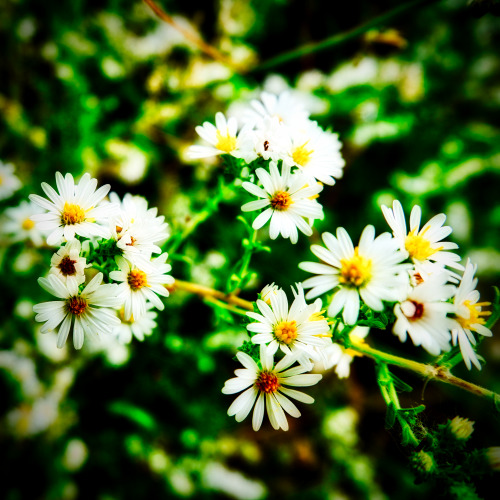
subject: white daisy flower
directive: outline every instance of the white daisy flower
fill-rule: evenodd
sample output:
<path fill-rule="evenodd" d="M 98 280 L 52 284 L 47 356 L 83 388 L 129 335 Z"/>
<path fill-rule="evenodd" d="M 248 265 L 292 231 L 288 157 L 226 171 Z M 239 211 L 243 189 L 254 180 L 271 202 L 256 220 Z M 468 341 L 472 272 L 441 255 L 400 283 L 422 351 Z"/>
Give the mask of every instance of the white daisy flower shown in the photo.
<path fill-rule="evenodd" d="M 335 367 L 335 372 L 339 378 L 348 378 L 350 374 L 350 365 L 356 356 L 361 356 L 358 352 L 352 349 L 346 348 L 336 343 L 329 342 L 329 345 L 322 349 L 319 353 L 321 356 L 319 361 L 315 363 L 314 370 L 326 371 Z M 349 336 L 353 341 L 362 342 L 369 332 L 369 327 L 357 326 L 350 332 Z"/>
<path fill-rule="evenodd" d="M 118 248 L 122 250 L 124 257 L 131 262 L 139 265 L 150 260 L 152 254 L 162 253 L 159 244 L 167 240 L 170 235 L 168 224 L 164 220 L 164 216 L 157 216 L 157 208 L 148 208 L 147 200 L 141 196 L 134 196 L 127 193 L 121 201 L 115 193 L 110 193 L 110 201 L 120 207 L 119 213 L 110 219 L 110 225 L 111 237 L 117 241 Z"/>
<path fill-rule="evenodd" d="M 489 302 L 479 302 L 480 294 L 476 289 L 477 283 L 477 278 L 474 278 L 477 266 L 471 263 L 468 258 L 464 273 L 453 300 L 453 310 L 454 316 L 451 323 L 452 339 L 453 345 L 459 344 L 464 361 L 468 369 L 471 370 L 471 361 L 480 371 L 481 365 L 477 356 L 472 346 L 476 344 L 476 340 L 474 336 L 474 332 L 487 337 L 492 336 L 492 331 L 485 326 L 486 320 L 484 319 L 492 313 L 481 309 L 492 304 Z"/>
<path fill-rule="evenodd" d="M 6 199 L 11 197 L 15 192 L 21 188 L 22 184 L 18 177 L 14 173 L 15 169 L 14 165 L 10 163 L 6 164 L 0 161 L 0 200 Z"/>
<path fill-rule="evenodd" d="M 66 342 L 68 335 L 72 332 L 75 349 L 80 349 L 84 342 L 84 337 L 102 333 L 111 333 L 120 322 L 112 308 L 119 307 L 122 302 L 118 295 L 118 285 L 102 284 L 103 274 L 99 272 L 80 293 L 75 282 L 71 281 L 66 284 L 56 275 L 51 274 L 46 278 L 39 278 L 38 282 L 44 289 L 61 300 L 36 304 L 32 309 L 37 313 L 35 321 L 46 323 L 41 328 L 41 333 L 46 333 L 57 328 L 58 332 L 57 347 L 62 348 Z"/>
<path fill-rule="evenodd" d="M 253 222 L 252 227 L 257 230 L 263 226 L 271 219 L 269 233 L 271 239 L 276 239 L 279 234 L 295 243 L 299 240 L 297 229 L 309 237 L 312 233 L 312 227 L 303 219 L 307 218 L 311 220 L 323 218 L 323 208 L 315 198 L 322 189 L 321 185 L 317 183 L 311 186 L 307 185 L 302 175 L 298 174 L 291 174 L 289 166 L 283 165 L 281 176 L 276 163 L 270 162 L 270 174 L 264 168 L 258 168 L 255 172 L 263 187 L 247 182 L 242 183 L 243 188 L 260 199 L 247 203 L 241 207 L 244 212 L 264 209 Z"/>
<path fill-rule="evenodd" d="M 323 377 L 319 374 L 304 374 L 306 368 L 299 366 L 289 368 L 295 361 L 295 357 L 291 355 L 284 356 L 275 366 L 272 351 L 262 344 L 260 348 L 260 361 L 261 367 L 247 354 L 239 352 L 235 355 L 245 368 L 234 371 L 237 377 L 227 380 L 222 390 L 222 394 L 232 394 L 245 390 L 234 401 L 228 409 L 228 416 L 234 416 L 237 422 L 243 421 L 250 412 L 255 403 L 252 421 L 253 430 L 258 431 L 262 424 L 265 408 L 272 427 L 277 430 L 281 428 L 286 431 L 289 427 L 284 410 L 290 415 L 297 418 L 301 415 L 297 407 L 287 398 L 292 398 L 307 404 L 313 403 L 314 399 L 308 395 L 286 386 L 297 387 L 302 387 L 314 385 Z"/>
<path fill-rule="evenodd" d="M 270 351 L 273 355 L 279 348 L 286 354 L 294 353 L 303 365 L 310 365 L 309 358 L 315 356 L 314 346 L 321 347 L 325 345 L 325 337 L 329 335 L 330 328 L 327 321 L 318 313 L 316 304 L 306 304 L 300 285 L 293 301 L 289 309 L 287 296 L 281 288 L 269 296 L 270 305 L 258 298 L 256 304 L 261 314 L 248 311 L 247 316 L 257 321 L 246 326 L 248 331 L 256 334 L 251 337 L 252 343 L 269 345 Z"/>
<path fill-rule="evenodd" d="M 51 264 L 50 273 L 56 275 L 69 289 L 75 289 L 80 284 L 85 282 L 85 268 L 90 267 L 85 258 L 80 256 L 81 248 L 81 244 L 79 240 L 75 239 L 70 241 L 60 248 L 51 258 Z"/>
<path fill-rule="evenodd" d="M 271 305 L 271 301 L 270 299 L 271 295 L 277 295 L 278 290 L 280 290 L 280 286 L 279 288 L 274 282 L 270 284 L 267 284 L 261 291 L 259 295 L 260 295 L 260 299 L 267 303 L 269 305 Z"/>
<path fill-rule="evenodd" d="M 75 235 L 90 238 L 94 236 L 108 238 L 109 234 L 107 223 L 109 217 L 113 215 L 116 208 L 113 204 L 102 202 L 110 189 L 110 185 L 104 185 L 96 191 L 97 179 L 92 179 L 88 173 L 84 174 L 76 186 L 73 177 L 69 172 L 64 178 L 60 172 L 56 172 L 56 182 L 59 193 L 46 183 L 42 183 L 42 188 L 50 200 L 34 194 L 29 195 L 31 201 L 48 211 L 48 213 L 32 215 L 32 219 L 40 229 L 50 231 L 47 241 L 49 245 L 57 245 L 64 239 L 68 241 L 74 239 Z"/>
<path fill-rule="evenodd" d="M 42 213 L 42 209 L 30 202 L 24 200 L 16 207 L 11 207 L 6 209 L 4 213 L 4 217 L 1 222 L 0 233 L 7 235 L 12 242 L 25 241 L 30 241 L 36 247 L 40 247 L 44 244 L 47 233 L 40 230 L 31 219 L 31 216 L 38 213 Z"/>
<path fill-rule="evenodd" d="M 121 256 L 116 257 L 116 262 L 120 270 L 110 272 L 110 278 L 120 283 L 118 286 L 119 293 L 124 302 L 124 319 L 129 320 L 133 317 L 135 321 L 139 319 L 147 312 L 147 301 L 151 302 L 157 309 L 164 310 L 164 305 L 159 296 L 168 297 L 169 293 L 165 286 L 167 284 L 174 284 L 174 279 L 172 276 L 165 274 L 171 270 L 171 266 L 165 262 L 167 258 L 167 253 L 164 253 L 157 258 L 151 260 L 150 264 L 142 269 L 131 263 Z"/>
<path fill-rule="evenodd" d="M 345 324 L 355 324 L 358 318 L 360 306 L 360 298 L 371 310 L 380 311 L 384 309 L 383 301 L 397 302 L 408 283 L 407 266 L 401 263 L 406 257 L 398 248 L 398 242 L 388 233 L 384 233 L 375 238 L 374 226 L 369 225 L 363 230 L 358 246 L 354 247 L 351 239 L 345 229 L 341 227 L 337 229 L 337 238 L 330 233 L 323 233 L 322 238 L 327 248 L 317 245 L 311 245 L 311 251 L 325 263 L 303 262 L 298 267 L 317 276 L 306 279 L 303 283 L 304 288 L 312 288 L 305 297 L 309 299 L 314 298 L 334 289 L 334 294 L 328 308 L 328 316 L 335 317 L 342 310 Z"/>
<path fill-rule="evenodd" d="M 118 316 L 122 322 L 114 329 L 113 333 L 121 344 L 127 344 L 131 342 L 133 336 L 140 341 L 143 341 L 145 337 L 151 335 L 157 325 L 156 319 L 157 317 L 157 312 L 153 310 L 153 305 L 149 301 L 146 305 L 146 311 L 137 321 L 133 316 L 126 321 L 123 307 L 119 312 L 118 310 Z"/>
<path fill-rule="evenodd" d="M 286 159 L 291 146 L 291 138 L 289 129 L 279 122 L 278 118 L 266 118 L 259 126 L 259 127 L 248 134 L 249 139 L 247 143 L 248 150 L 245 150 L 245 157 L 253 159 L 260 157 L 265 160 L 269 160 L 276 161 Z"/>
<path fill-rule="evenodd" d="M 305 108 L 302 101 L 296 98 L 293 94 L 288 91 L 283 91 L 277 95 L 269 92 L 263 91 L 260 96 L 260 100 L 254 98 L 250 103 L 251 109 L 248 109 L 245 115 L 245 121 L 255 126 L 260 124 L 268 118 L 276 119 L 281 124 L 292 127 L 306 123 L 309 118 L 309 113 Z"/>
<path fill-rule="evenodd" d="M 195 129 L 199 136 L 211 146 L 197 145 L 192 145 L 188 150 L 188 154 L 192 159 L 204 158 L 224 154 L 229 154 L 238 158 L 243 158 L 248 162 L 255 158 L 254 153 L 250 159 L 247 155 L 250 148 L 246 143 L 248 139 L 248 130 L 245 126 L 238 134 L 238 127 L 237 120 L 233 117 L 227 119 L 222 112 L 217 112 L 215 116 L 215 125 L 209 122 L 204 122 L 202 126 L 197 126 Z"/>
<path fill-rule="evenodd" d="M 445 214 L 439 214 L 431 218 L 420 230 L 421 214 L 421 208 L 417 205 L 413 206 L 410 216 L 410 230 L 407 234 L 407 229 L 404 212 L 400 201 L 394 200 L 392 210 L 385 206 L 381 207 L 385 218 L 401 248 L 413 261 L 418 272 L 428 273 L 433 271 L 436 267 L 441 268 L 445 266 L 457 269 L 463 270 L 463 266 L 459 264 L 460 258 L 457 254 L 448 251 L 459 247 L 454 243 L 441 241 L 452 232 L 452 228 L 448 226 L 443 226 L 446 219 Z"/>
<path fill-rule="evenodd" d="M 411 289 L 405 300 L 395 305 L 394 310 L 397 319 L 393 327 L 393 332 L 399 337 L 402 342 L 406 341 L 408 333 L 415 346 L 421 346 L 433 355 L 438 355 L 441 351 L 449 351 L 451 336 L 447 314 L 453 311 L 453 305 L 448 300 L 456 293 L 453 285 L 446 284 L 448 280 L 448 274 L 444 271 L 433 275 L 427 280 Z"/>
<path fill-rule="evenodd" d="M 345 162 L 340 153 L 341 144 L 337 134 L 325 131 L 315 122 L 310 122 L 309 126 L 299 130 L 295 130 L 292 134 L 292 143 L 289 153 L 289 157 L 284 160 L 292 166 L 296 166 L 310 179 L 316 179 L 327 185 L 333 185 L 336 179 L 342 177 Z"/>

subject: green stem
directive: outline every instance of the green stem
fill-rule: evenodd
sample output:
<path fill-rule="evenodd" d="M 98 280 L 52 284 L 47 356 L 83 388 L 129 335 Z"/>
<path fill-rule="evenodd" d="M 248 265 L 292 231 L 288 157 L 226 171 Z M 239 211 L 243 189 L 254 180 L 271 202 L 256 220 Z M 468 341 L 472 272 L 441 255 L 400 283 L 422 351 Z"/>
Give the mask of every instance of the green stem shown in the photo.
<path fill-rule="evenodd" d="M 177 238 L 173 240 L 167 248 L 168 253 L 175 253 L 179 248 L 194 231 L 201 224 L 213 215 L 217 210 L 220 203 L 225 198 L 225 188 L 228 187 L 221 184 L 218 189 L 217 193 L 209 199 L 209 201 L 206 205 L 190 222 L 184 229 Z"/>
<path fill-rule="evenodd" d="M 360 35 L 372 28 L 378 25 L 386 23 L 404 12 L 424 4 L 434 2 L 439 0 L 414 0 L 405 3 L 358 26 L 347 31 L 334 35 L 319 42 L 313 43 L 309 43 L 300 47 L 284 53 L 272 58 L 253 68 L 251 72 L 263 71 L 301 57 L 336 46 Z"/>
<path fill-rule="evenodd" d="M 404 440 L 403 444 L 410 444 L 416 447 L 420 442 L 413 432 L 410 424 L 398 410 L 401 410 L 401 407 L 398 395 L 389 370 L 386 363 L 378 363 L 378 375 L 377 379 L 381 393 L 388 407 L 392 404 L 396 412 L 396 417 L 401 426 L 403 432 Z"/>
<path fill-rule="evenodd" d="M 359 342 L 354 342 L 349 348 L 359 353 L 363 354 L 376 360 L 414 372 L 427 380 L 434 379 L 449 384 L 454 385 L 474 394 L 490 399 L 497 405 L 500 403 L 500 395 L 492 391 L 454 376 L 446 367 L 428 365 L 380 351 L 370 347 L 363 341 Z"/>

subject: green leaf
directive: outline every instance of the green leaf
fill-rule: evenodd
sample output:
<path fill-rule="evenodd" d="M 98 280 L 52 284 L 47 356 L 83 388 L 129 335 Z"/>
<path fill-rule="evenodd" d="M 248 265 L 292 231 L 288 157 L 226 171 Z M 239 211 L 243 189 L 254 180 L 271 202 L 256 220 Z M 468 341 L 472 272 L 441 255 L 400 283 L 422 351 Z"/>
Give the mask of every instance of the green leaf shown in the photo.
<path fill-rule="evenodd" d="M 111 413 L 122 416 L 133 422 L 143 428 L 149 431 L 153 431 L 157 428 L 157 424 L 153 416 L 146 411 L 125 401 L 115 401 L 109 404 L 108 409 Z"/>

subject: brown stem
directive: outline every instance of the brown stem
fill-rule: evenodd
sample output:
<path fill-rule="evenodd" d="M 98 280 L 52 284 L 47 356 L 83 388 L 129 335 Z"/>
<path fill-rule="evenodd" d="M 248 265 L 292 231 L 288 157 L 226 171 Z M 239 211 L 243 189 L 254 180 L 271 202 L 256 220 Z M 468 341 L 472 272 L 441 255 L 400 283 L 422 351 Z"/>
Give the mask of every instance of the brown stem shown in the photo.
<path fill-rule="evenodd" d="M 205 42 L 202 38 L 179 24 L 167 13 L 152 0 L 144 0 L 144 1 L 156 15 L 159 18 L 170 25 L 178 31 L 188 40 L 196 46 L 201 51 L 211 58 L 228 66 L 235 72 L 240 73 L 242 70 L 236 67 L 231 60 L 230 60 L 214 47 Z"/>

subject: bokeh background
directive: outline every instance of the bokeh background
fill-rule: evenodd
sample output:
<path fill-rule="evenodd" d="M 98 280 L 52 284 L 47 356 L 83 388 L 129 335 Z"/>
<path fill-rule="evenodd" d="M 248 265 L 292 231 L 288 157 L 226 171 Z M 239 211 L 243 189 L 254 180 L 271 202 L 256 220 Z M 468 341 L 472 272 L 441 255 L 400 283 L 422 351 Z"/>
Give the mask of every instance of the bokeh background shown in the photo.
<path fill-rule="evenodd" d="M 186 157 L 187 147 L 197 141 L 194 127 L 239 103 L 246 103 L 264 89 L 274 93 L 290 89 L 307 102 L 313 119 L 340 134 L 346 165 L 343 178 L 321 193 L 326 219 L 316 222 L 314 235 L 292 246 L 288 240 L 269 241 L 260 233 L 273 252 L 256 254 L 250 268 L 257 273 L 240 295 L 251 301 L 267 282 L 287 287 L 306 278 L 296 265 L 311 258 L 309 247 L 322 233 L 343 225 L 355 240 L 366 223 L 387 231 L 379 206 L 400 199 L 408 212 L 413 204 L 421 204 L 425 219 L 444 211 L 462 257 L 477 262 L 482 300 L 492 300 L 500 279 L 500 21 L 497 2 L 456 0 L 409 2 L 405 10 L 397 0 L 336 2 L 269 0 L 162 1 L 157 4 L 172 17 L 170 24 L 159 19 L 144 2 L 115 0 L 56 2 L 2 0 L 0 18 L 0 160 L 13 164 L 24 186 L 0 205 L 2 211 L 38 192 L 42 181 L 54 184 L 54 172 L 90 173 L 119 194 L 141 194 L 167 218 L 174 236 L 186 229 L 216 193 L 223 173 L 219 159 L 193 162 Z M 397 428 L 384 429 L 385 406 L 376 383 L 372 360 L 356 358 L 346 381 L 329 372 L 310 392 L 317 400 L 298 420 L 290 418 L 290 432 L 274 432 L 268 424 L 256 434 L 248 420 L 239 425 L 225 414 L 232 399 L 219 391 L 237 366 L 233 355 L 246 337 L 241 321 L 180 290 L 170 295 L 153 336 L 124 346 L 108 338 L 75 352 L 70 345 L 58 351 L 54 334 L 40 335 L 31 306 L 49 299 L 35 280 L 47 272 L 52 251 L 1 235 L 0 259 L 0 498 L 5 499 L 100 499 L 156 498 L 419 499 L 443 493 L 437 483 L 417 481 Z M 174 277 L 222 289 L 229 269 L 238 261 L 246 231 L 235 219 L 246 196 L 223 197 L 217 211 L 197 228 L 170 256 Z M 401 398 L 405 406 L 427 405 L 421 423 L 430 429 L 458 415 L 476 421 L 469 450 L 500 446 L 499 415 L 491 404 L 459 389 L 394 371 L 415 389 Z M 498 328 L 493 338 L 484 340 L 478 351 L 487 362 L 480 373 L 458 365 L 454 374 L 499 392 L 500 344 Z M 370 344 L 424 362 L 432 361 L 425 352 L 382 331 L 371 332 Z M 489 493 L 498 484 L 498 473 L 470 478 L 480 498 L 496 498 Z M 283 61 L 273 59 L 293 49 L 328 40 L 326 46 Z M 199 37 L 224 57 L 214 59 L 191 38 Z"/>

